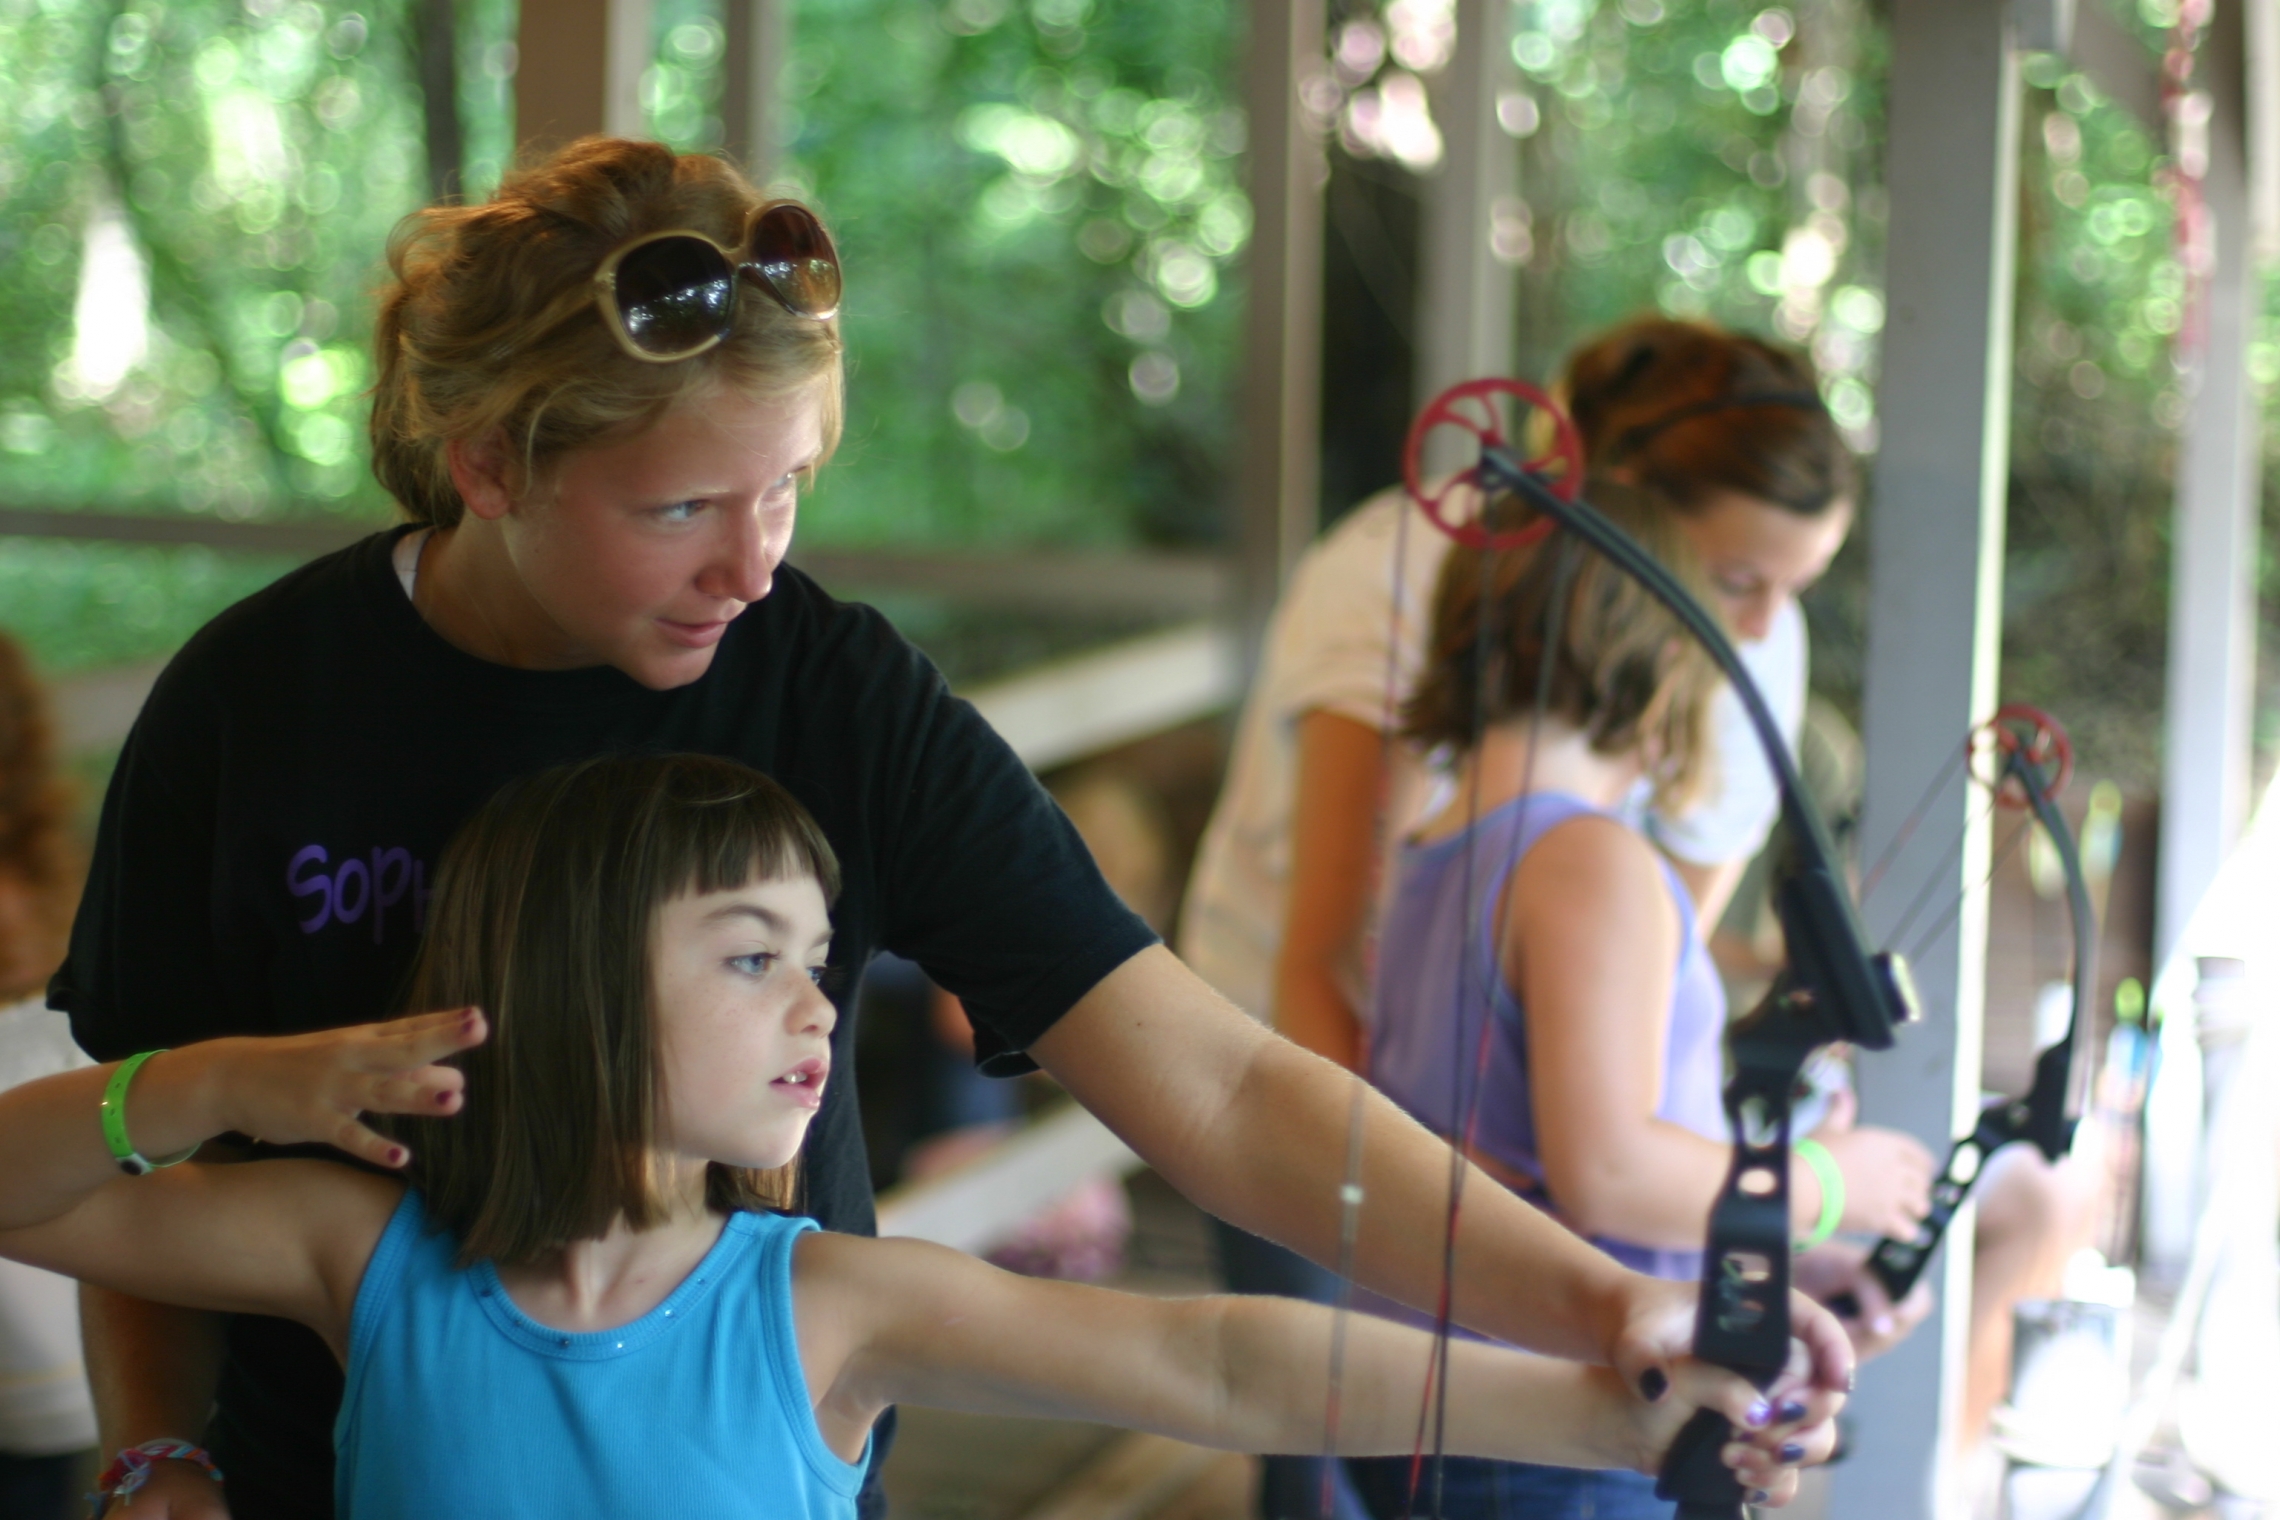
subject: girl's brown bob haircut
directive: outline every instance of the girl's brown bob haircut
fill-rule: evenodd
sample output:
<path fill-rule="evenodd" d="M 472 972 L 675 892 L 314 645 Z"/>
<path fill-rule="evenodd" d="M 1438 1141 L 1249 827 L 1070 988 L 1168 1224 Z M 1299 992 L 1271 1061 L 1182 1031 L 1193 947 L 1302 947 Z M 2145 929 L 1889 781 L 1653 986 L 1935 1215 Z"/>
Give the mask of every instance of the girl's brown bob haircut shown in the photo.
<path fill-rule="evenodd" d="M 490 1019 L 490 1040 L 456 1059 L 466 1073 L 466 1104 L 455 1118 L 393 1120 L 390 1126 L 413 1151 L 408 1173 L 434 1222 L 457 1233 L 460 1261 L 529 1262 L 572 1241 L 603 1236 L 618 1219 L 640 1229 L 665 1217 L 650 1161 L 661 1099 L 651 946 L 657 910 L 680 896 L 735 889 L 754 881 L 810 876 L 835 901 L 840 871 L 814 818 L 780 785 L 739 763 L 700 754 L 599 759 L 547 771 L 509 785 L 471 817 L 446 851 L 403 1006 L 409 1011 L 479 1005 Z M 706 1202 L 721 1211 L 792 1206 L 797 1162 L 769 1173 L 711 1165 Z"/>
<path fill-rule="evenodd" d="M 465 507 L 450 476 L 447 448 L 497 434 L 520 470 L 520 489 L 538 489 L 563 453 L 642 432 L 674 406 L 712 387 L 763 401 L 814 393 L 823 407 L 823 455 L 836 446 L 842 422 L 842 346 L 838 322 L 795 316 L 754 287 L 740 289 L 728 339 L 704 354 L 663 364 L 635 360 L 618 347 L 594 305 L 592 277 L 613 248 L 650 232 L 691 229 L 733 248 L 762 197 L 732 166 L 710 155 L 681 154 L 654 142 L 589 136 L 506 178 L 487 203 L 431 206 L 404 219 L 391 238 L 387 256 L 392 278 L 380 294 L 375 343 L 376 380 L 370 425 L 374 474 L 414 521 L 443 529 L 456 525 Z"/>
<path fill-rule="evenodd" d="M 1472 748 L 1488 727 L 1534 712 L 1558 588 L 1567 588 L 1542 706 L 1546 714 L 1583 732 L 1602 756 L 1644 751 L 1658 805 L 1680 807 L 1698 793 L 1708 764 L 1707 719 L 1721 677 L 1709 657 L 1667 609 L 1630 576 L 1563 532 L 1531 545 L 1494 554 L 1459 546 L 1451 550 L 1437 582 L 1424 674 L 1402 710 L 1403 736 L 1427 747 Z M 1640 491 L 1602 477 L 1591 478 L 1584 496 L 1667 566 L 1705 606 L 1713 606 L 1698 559 L 1670 511 Z M 1489 523 L 1508 527 L 1526 518 L 1526 512 L 1508 499 L 1490 505 Z"/>
<path fill-rule="evenodd" d="M 1817 376 L 1809 358 L 1755 338 L 1659 315 L 1632 319 L 1586 344 L 1570 356 L 1561 381 L 1568 407 L 1584 440 L 1589 467 L 1647 489 L 1684 512 L 1701 509 L 1716 493 L 1731 492 L 1763 501 L 1799 516 L 1814 517 L 1857 495 L 1854 460 L 1819 396 Z"/>

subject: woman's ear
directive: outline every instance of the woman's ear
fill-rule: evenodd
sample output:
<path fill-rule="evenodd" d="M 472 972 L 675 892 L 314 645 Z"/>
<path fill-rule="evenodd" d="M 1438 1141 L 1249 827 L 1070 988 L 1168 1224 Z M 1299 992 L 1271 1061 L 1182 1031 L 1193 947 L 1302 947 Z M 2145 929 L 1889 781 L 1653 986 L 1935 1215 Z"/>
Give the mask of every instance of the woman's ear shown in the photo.
<path fill-rule="evenodd" d="M 506 516 L 520 499 L 514 469 L 499 431 L 494 429 L 471 440 L 452 440 L 445 445 L 446 462 L 453 485 L 469 513 L 494 522 Z"/>

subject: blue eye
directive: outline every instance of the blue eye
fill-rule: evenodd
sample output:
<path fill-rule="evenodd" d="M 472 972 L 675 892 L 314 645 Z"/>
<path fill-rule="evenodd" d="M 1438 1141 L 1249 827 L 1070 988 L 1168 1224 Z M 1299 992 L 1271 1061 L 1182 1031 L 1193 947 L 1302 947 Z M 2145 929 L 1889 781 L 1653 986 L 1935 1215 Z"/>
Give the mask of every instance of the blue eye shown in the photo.
<path fill-rule="evenodd" d="M 704 504 L 699 501 L 691 500 L 676 503 L 654 509 L 652 515 L 660 522 L 676 524 L 688 522 L 701 510 Z"/>
<path fill-rule="evenodd" d="M 776 952 L 758 952 L 731 958 L 726 963 L 739 973 L 752 976 L 764 976 L 781 957 Z"/>

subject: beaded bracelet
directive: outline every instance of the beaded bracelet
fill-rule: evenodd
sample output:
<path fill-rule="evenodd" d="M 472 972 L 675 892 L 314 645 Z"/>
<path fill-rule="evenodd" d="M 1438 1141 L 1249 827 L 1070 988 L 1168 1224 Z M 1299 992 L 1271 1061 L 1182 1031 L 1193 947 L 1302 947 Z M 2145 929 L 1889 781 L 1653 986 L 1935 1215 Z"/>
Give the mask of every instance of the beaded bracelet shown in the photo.
<path fill-rule="evenodd" d="M 208 1478 L 219 1485 L 224 1477 L 207 1451 L 189 1442 L 169 1437 L 145 1442 L 118 1452 L 97 1478 L 97 1488 L 89 1496 L 95 1517 L 103 1516 L 113 1502 L 129 1498 L 147 1483 L 156 1464 L 166 1460 L 186 1461 L 202 1468 Z"/>
<path fill-rule="evenodd" d="M 1813 1230 L 1803 1239 L 1793 1243 L 1793 1251 L 1802 1253 L 1827 1241 L 1836 1233 L 1843 1214 L 1846 1200 L 1845 1178 L 1833 1155 L 1821 1141 L 1808 1138 L 1794 1142 L 1793 1151 L 1814 1173 L 1820 1185 L 1820 1211 Z"/>

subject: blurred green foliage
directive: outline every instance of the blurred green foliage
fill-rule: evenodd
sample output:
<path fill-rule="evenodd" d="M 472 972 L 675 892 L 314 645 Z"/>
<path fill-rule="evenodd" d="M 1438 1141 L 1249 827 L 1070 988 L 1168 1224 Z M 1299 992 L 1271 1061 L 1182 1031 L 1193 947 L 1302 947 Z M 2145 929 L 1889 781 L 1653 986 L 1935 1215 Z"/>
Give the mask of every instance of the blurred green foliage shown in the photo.
<path fill-rule="evenodd" d="M 812 542 L 914 546 L 1208 543 L 1224 536 L 1248 204 L 1242 192 L 1237 0 L 797 0 L 778 186 L 817 201 L 838 233 L 849 272 L 850 429 L 802 524 Z M 388 227 L 428 196 L 410 0 L 0 0 L 0 505 L 255 516 L 386 514 L 362 464 L 369 304 Z M 1848 434 L 1872 450 L 1881 294 L 1884 31 L 1870 0 L 1514 0 L 1515 85 L 1498 116 L 1522 142 L 1522 180 L 1497 213 L 1497 242 L 1520 283 L 1522 373 L 1546 375 L 1579 338 L 1646 306 L 1768 333 L 1810 348 Z M 2157 766 L 2168 515 L 2182 397 L 2174 346 L 2191 304 L 2174 251 L 2160 140 L 2054 59 L 2027 61 L 2005 658 L 2005 694 L 2046 703 L 2075 725 L 2090 768 L 2144 784 Z M 199 551 L 0 540 L 0 612 L 54 669 L 155 656 L 280 565 Z M 1391 176 L 1430 170 L 1432 81 L 1449 54 L 1449 0 L 1345 0 L 1332 6 L 1332 100 L 1315 102 L 1349 154 L 1380 157 Z M 658 0 L 655 58 L 641 85 L 651 131 L 685 149 L 719 146 L 724 46 L 717 0 Z M 459 115 L 468 193 L 487 191 L 510 154 L 516 0 L 458 0 Z M 1867 567 L 1859 534 L 1813 600 L 1817 682 L 1856 708 Z M 2152 47 L 2175 20 L 2173 0 L 2105 0 Z M 2280 379 L 2280 352 L 2265 333 L 2254 349 L 2258 381 Z"/>
<path fill-rule="evenodd" d="M 850 425 L 840 456 L 822 478 L 802 530 L 819 542 L 951 545 L 1191 542 L 1221 537 L 1226 517 L 1240 300 L 1233 276 L 1251 224 L 1239 177 L 1244 128 L 1235 93 L 1235 5 L 1222 0 L 1025 0 L 805 0 L 795 8 L 788 181 L 813 193 L 832 220 L 847 263 Z"/>

